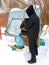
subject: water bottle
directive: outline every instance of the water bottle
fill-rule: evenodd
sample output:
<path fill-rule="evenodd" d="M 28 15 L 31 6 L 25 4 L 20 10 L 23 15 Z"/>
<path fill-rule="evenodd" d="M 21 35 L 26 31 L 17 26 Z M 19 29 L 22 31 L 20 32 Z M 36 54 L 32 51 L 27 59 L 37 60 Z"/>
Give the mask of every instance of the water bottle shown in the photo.
<path fill-rule="evenodd" d="M 40 37 L 40 46 L 45 46 L 45 42 L 43 38 L 42 40 Z"/>
<path fill-rule="evenodd" d="M 18 34 L 16 37 L 17 48 L 23 48 L 24 46 L 24 39 L 21 34 Z"/>

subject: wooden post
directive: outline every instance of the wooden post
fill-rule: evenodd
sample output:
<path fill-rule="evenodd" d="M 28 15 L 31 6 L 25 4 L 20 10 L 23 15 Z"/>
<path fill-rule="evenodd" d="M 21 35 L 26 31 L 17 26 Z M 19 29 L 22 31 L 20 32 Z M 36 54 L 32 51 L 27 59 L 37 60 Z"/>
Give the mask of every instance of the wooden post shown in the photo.
<path fill-rule="evenodd" d="M 2 41 L 2 36 L 1 29 L 1 25 L 0 27 L 0 38 Z"/>

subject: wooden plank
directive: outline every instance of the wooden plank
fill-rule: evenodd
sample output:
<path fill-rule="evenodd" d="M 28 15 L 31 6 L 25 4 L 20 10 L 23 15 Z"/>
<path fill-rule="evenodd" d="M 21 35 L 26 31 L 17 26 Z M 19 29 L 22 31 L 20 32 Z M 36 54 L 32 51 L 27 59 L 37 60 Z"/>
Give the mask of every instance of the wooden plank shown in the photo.
<path fill-rule="evenodd" d="M 6 27 L 7 21 L 8 20 L 8 16 L 0 16 L 0 23 L 1 27 Z"/>

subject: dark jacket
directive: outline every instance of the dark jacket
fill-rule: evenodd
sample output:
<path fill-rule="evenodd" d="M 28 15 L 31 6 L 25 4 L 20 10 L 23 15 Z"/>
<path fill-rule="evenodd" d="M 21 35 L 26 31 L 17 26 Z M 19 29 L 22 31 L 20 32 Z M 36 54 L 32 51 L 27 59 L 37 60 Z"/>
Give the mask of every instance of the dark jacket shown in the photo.
<path fill-rule="evenodd" d="M 30 16 L 29 20 L 26 20 L 25 25 L 26 30 L 27 30 L 29 35 L 32 36 L 33 34 L 33 37 L 37 37 L 39 33 L 40 25 L 39 19 L 37 15 L 35 14 L 34 14 Z"/>
<path fill-rule="evenodd" d="M 25 24 L 26 20 L 24 18 L 24 20 L 21 24 L 20 26 L 21 30 L 21 34 L 23 35 L 27 35 L 28 34 L 26 29 L 25 28 Z"/>
<path fill-rule="evenodd" d="M 35 12 L 33 6 L 31 5 L 26 11 L 29 16 L 29 17 L 28 21 L 26 18 L 25 21 L 26 19 L 25 26 L 25 27 L 28 32 L 28 36 L 35 38 L 33 39 L 37 38 L 37 37 L 39 33 L 40 26 L 40 22 L 38 17 Z"/>

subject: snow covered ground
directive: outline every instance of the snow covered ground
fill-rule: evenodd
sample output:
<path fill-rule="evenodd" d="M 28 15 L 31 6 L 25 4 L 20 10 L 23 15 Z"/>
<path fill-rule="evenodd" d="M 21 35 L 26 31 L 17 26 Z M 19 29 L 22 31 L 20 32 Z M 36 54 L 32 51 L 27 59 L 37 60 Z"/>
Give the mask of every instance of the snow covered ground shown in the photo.
<path fill-rule="evenodd" d="M 30 53 L 27 51 L 29 51 L 28 46 L 25 46 L 25 48 L 19 51 L 20 50 L 16 50 L 14 51 L 7 45 L 9 44 L 13 44 L 14 43 L 15 44 L 14 40 L 12 43 L 12 41 L 8 41 L 8 37 L 3 34 L 2 36 L 2 40 L 0 40 L 0 65 L 49 65 L 49 44 L 46 46 L 41 46 L 38 48 L 39 54 L 37 57 L 37 63 L 32 64 L 28 64 L 27 61 L 29 58 L 30 60 Z"/>

